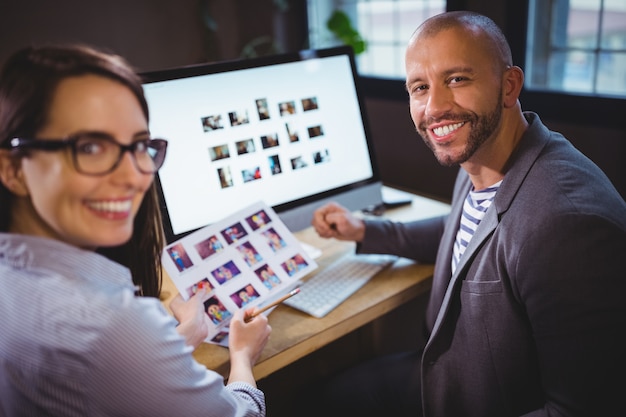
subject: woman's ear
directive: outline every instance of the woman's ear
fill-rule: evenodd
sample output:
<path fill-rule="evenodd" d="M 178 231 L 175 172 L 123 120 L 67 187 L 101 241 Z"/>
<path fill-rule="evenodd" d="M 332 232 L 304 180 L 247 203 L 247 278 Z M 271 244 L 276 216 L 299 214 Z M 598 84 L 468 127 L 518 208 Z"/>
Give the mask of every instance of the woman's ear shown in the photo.
<path fill-rule="evenodd" d="M 23 176 L 23 172 L 21 169 L 21 165 L 19 160 L 12 156 L 10 151 L 5 149 L 0 149 L 0 182 L 11 192 L 19 196 L 26 196 L 29 194 L 27 186 Z"/>

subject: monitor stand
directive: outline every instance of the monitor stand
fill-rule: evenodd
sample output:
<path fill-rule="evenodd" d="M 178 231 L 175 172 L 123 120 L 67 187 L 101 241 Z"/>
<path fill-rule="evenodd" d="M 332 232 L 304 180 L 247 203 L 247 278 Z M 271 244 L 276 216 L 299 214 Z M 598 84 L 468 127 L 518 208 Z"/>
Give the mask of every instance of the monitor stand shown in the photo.
<path fill-rule="evenodd" d="M 277 214 L 290 231 L 294 233 L 310 226 L 314 211 L 323 205 L 332 201 L 342 205 L 351 211 L 361 210 L 371 205 L 377 205 L 383 203 L 382 192 L 382 184 L 379 180 L 372 183 L 360 186 L 356 188 L 327 197 L 323 198 L 285 210 L 279 211 L 277 209 Z"/>

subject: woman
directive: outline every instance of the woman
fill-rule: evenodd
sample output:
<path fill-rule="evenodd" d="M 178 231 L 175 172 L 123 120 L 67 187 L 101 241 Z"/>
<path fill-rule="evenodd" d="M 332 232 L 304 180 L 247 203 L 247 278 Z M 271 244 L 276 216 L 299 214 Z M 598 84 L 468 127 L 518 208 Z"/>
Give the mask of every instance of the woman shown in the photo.
<path fill-rule="evenodd" d="M 0 316 L 0 415 L 79 416 L 146 415 L 265 416 L 264 395 L 257 387 L 251 370 L 268 339 L 271 330 L 263 314 L 246 324 L 240 311 L 231 322 L 229 339 L 231 363 L 228 385 L 224 386 L 222 378 L 193 361 L 192 348 L 206 333 L 199 294 L 186 304 L 179 299 L 171 305 L 181 323 L 177 333 L 176 321 L 165 312 L 157 297 L 160 290 L 160 253 L 163 245 L 153 179 L 165 156 L 166 141 L 149 138 L 148 110 L 139 78 L 123 59 L 80 46 L 27 48 L 11 56 L 0 73 Z"/>

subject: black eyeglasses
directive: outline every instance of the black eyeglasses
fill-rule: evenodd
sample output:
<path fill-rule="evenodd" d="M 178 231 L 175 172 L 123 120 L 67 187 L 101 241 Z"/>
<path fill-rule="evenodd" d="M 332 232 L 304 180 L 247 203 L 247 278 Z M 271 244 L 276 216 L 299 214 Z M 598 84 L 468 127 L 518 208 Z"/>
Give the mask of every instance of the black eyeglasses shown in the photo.
<path fill-rule="evenodd" d="M 13 138 L 10 142 L 10 149 L 34 149 L 46 151 L 55 151 L 67 148 L 71 149 L 75 169 L 82 174 L 95 176 L 108 174 L 117 168 L 126 150 L 131 153 L 136 167 L 142 174 L 154 174 L 162 165 L 167 151 L 167 141 L 163 139 L 142 139 L 127 145 L 120 144 L 107 134 L 89 132 L 73 135 L 65 139 L 35 139 Z"/>

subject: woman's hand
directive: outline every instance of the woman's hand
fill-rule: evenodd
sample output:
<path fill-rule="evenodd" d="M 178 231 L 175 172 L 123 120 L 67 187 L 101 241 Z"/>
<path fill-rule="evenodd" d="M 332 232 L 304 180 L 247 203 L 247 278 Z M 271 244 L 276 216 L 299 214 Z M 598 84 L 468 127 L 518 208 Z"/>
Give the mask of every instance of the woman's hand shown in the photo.
<path fill-rule="evenodd" d="M 176 329 L 180 335 L 184 337 L 187 344 L 195 349 L 205 340 L 208 335 L 208 328 L 207 323 L 208 317 L 204 310 L 203 299 L 206 294 L 206 289 L 202 289 L 185 302 L 180 294 L 173 298 L 169 306 L 174 316 L 179 323 Z"/>
<path fill-rule="evenodd" d="M 252 368 L 259 358 L 269 338 L 271 332 L 271 328 L 265 315 L 261 314 L 255 317 L 247 323 L 243 319 L 255 313 L 256 309 L 241 310 L 237 311 L 230 323 L 229 344 L 231 367 L 229 378 L 229 382 L 246 382 L 256 387 L 256 383 L 252 372 Z"/>

